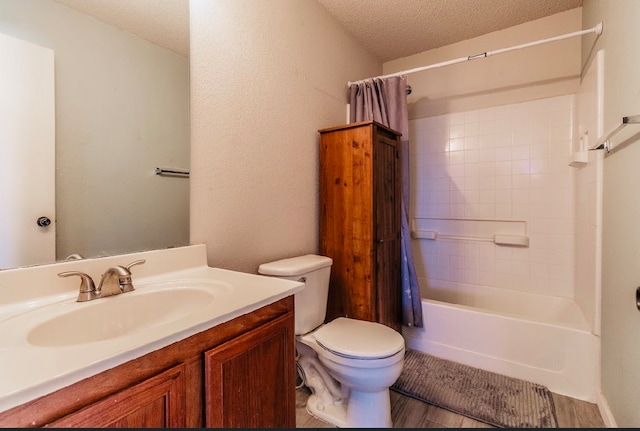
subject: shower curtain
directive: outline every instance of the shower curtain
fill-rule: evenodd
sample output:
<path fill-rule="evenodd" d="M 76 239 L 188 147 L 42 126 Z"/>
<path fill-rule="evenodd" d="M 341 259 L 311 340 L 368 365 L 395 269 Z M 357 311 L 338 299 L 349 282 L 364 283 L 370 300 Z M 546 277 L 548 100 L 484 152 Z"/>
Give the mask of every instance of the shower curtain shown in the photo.
<path fill-rule="evenodd" d="M 350 122 L 373 120 L 402 133 L 400 149 L 402 188 L 401 205 L 402 211 L 401 242 L 402 306 L 403 324 L 407 326 L 423 327 L 421 296 L 414 266 L 411 248 L 408 216 L 409 210 L 409 154 L 407 92 L 407 81 L 405 76 L 385 79 L 377 79 L 369 80 L 363 83 L 351 85 L 350 102 Z"/>

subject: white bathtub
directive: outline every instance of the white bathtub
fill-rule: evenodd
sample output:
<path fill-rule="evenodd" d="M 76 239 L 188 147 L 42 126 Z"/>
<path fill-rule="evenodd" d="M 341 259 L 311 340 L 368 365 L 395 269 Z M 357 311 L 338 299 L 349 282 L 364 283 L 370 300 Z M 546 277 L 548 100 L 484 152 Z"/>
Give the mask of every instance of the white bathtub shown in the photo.
<path fill-rule="evenodd" d="M 422 305 L 424 322 L 424 328 L 402 328 L 407 347 L 475 367 L 545 385 L 553 392 L 591 402 L 596 402 L 599 374 L 599 338 L 592 333 L 579 307 L 570 299 L 527 293 L 491 287 L 451 284 L 423 291 Z"/>

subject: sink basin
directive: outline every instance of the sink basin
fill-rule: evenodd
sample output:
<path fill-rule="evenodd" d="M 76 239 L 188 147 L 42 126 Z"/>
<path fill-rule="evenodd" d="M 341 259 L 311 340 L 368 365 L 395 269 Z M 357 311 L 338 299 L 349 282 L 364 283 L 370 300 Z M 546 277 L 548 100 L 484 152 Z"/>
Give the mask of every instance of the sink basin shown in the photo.
<path fill-rule="evenodd" d="M 30 345 L 42 347 L 58 347 L 82 344 L 112 339 L 182 319 L 207 307 L 221 294 L 227 293 L 232 289 L 221 283 L 203 287 L 201 282 L 183 282 L 178 284 L 156 283 L 148 285 L 153 287 L 138 288 L 133 292 L 112 296 L 82 303 L 65 303 L 63 311 L 33 327 L 27 334 L 27 341 Z"/>

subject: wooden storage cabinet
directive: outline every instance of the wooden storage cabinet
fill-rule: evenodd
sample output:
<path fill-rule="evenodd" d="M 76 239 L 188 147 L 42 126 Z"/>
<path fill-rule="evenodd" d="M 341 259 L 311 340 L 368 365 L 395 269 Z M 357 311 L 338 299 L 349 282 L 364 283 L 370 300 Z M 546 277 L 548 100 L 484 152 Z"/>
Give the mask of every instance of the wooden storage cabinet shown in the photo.
<path fill-rule="evenodd" d="M 382 323 L 399 331 L 401 327 L 401 260 L 400 250 L 401 210 L 401 186 L 399 153 L 400 133 L 371 120 L 320 130 L 320 253 L 333 259 L 326 321 L 330 321 L 339 316 L 343 316 Z"/>
<path fill-rule="evenodd" d="M 0 413 L 0 427 L 123 427 L 132 428 L 197 427 L 264 427 L 295 428 L 295 363 L 293 295 L 281 300 L 98 374 L 22 405 Z"/>

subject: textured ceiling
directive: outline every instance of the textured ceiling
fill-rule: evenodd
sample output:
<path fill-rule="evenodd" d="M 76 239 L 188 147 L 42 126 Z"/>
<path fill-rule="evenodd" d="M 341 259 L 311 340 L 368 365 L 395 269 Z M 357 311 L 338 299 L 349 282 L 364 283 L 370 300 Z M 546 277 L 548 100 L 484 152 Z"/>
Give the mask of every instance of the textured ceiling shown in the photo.
<path fill-rule="evenodd" d="M 468 39 L 582 6 L 582 0 L 347 0 L 317 0 L 371 52 L 384 62 L 403 57 Z"/>
<path fill-rule="evenodd" d="M 384 62 L 443 46 L 582 6 L 582 0 L 316 0 L 322 5 L 371 52 Z M 189 52 L 189 29 L 188 0 L 54 0 L 60 3 L 97 18 L 186 56 Z"/>

